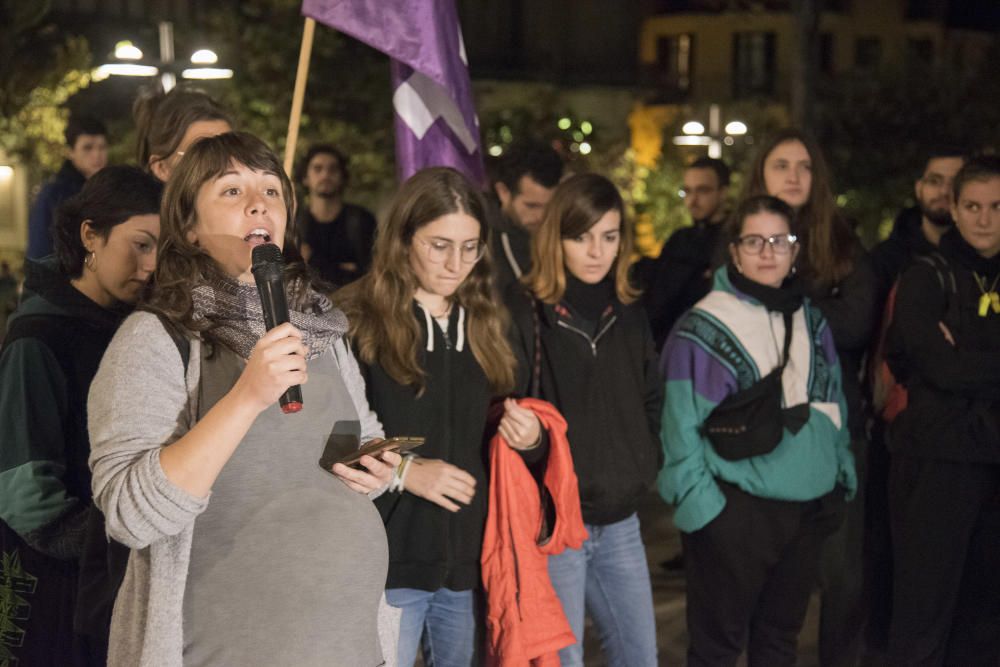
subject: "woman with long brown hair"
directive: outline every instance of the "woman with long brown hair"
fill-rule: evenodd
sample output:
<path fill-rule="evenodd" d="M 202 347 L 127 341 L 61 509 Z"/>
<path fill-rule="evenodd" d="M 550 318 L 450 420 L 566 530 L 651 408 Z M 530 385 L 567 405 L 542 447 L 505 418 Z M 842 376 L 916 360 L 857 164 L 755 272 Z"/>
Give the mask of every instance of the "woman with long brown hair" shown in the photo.
<path fill-rule="evenodd" d="M 877 280 L 869 257 L 848 221 L 838 209 L 833 193 L 832 180 L 822 152 L 810 135 L 796 129 L 785 129 L 775 134 L 761 148 L 754 161 L 744 198 L 767 194 L 785 201 L 796 213 L 802 250 L 797 263 L 802 289 L 822 312 L 831 328 L 841 368 L 848 411 L 848 422 L 859 479 L 858 495 L 848 509 L 843 526 L 825 543 L 821 577 L 823 589 L 819 640 L 822 665 L 852 664 L 860 653 L 865 623 L 858 620 L 866 617 L 868 607 L 864 587 L 863 540 L 867 447 L 863 396 L 859 377 L 862 363 L 875 329 L 878 303 Z"/>
<path fill-rule="evenodd" d="M 608 664 L 615 666 L 646 667 L 657 664 L 655 626 L 648 569 L 636 509 L 655 477 L 660 463 L 659 427 L 663 390 L 648 320 L 628 279 L 633 239 L 621 196 L 610 180 L 595 174 L 579 174 L 559 184 L 532 241 L 532 271 L 507 291 L 506 299 L 514 321 L 513 346 L 523 367 L 538 369 L 532 393 L 554 405 L 567 420 L 570 449 L 578 481 L 582 515 L 589 537 L 580 549 L 569 549 L 548 559 L 549 574 L 577 642 L 559 652 L 562 665 L 582 665 L 585 612 L 589 612 L 595 621 Z"/>
<path fill-rule="evenodd" d="M 219 103 L 204 92 L 192 88 L 178 87 L 168 92 L 155 91 L 139 96 L 133 106 L 133 114 L 137 129 L 137 160 L 139 165 L 163 182 L 169 181 L 172 173 L 187 149 L 198 139 L 231 131 L 232 122 L 229 114 Z"/>
<path fill-rule="evenodd" d="M 376 500 L 388 533 L 390 560 L 386 594 L 389 604 L 403 609 L 399 646 L 399 665 L 412 666 L 422 643 L 426 664 L 464 667 L 473 661 L 476 631 L 475 593 L 480 582 L 479 565 L 487 503 L 484 443 L 488 409 L 494 400 L 511 392 L 515 382 L 516 360 L 506 339 L 508 318 L 493 294 L 491 262 L 486 251 L 488 230 L 481 196 L 462 174 L 448 167 L 421 170 L 402 185 L 378 231 L 371 270 L 366 276 L 337 292 L 334 298 L 350 320 L 350 336 L 361 363 L 369 402 L 379 414 L 388 436 L 421 436 L 427 440 L 416 455 L 408 454 L 397 472 L 394 491 Z M 534 414 L 507 398 L 499 429 L 509 444 L 531 460 L 543 453 L 541 428 Z"/>
<path fill-rule="evenodd" d="M 388 485 L 398 454 L 361 457 L 362 469 L 316 464 L 344 439 L 355 443 L 383 436 L 381 426 L 365 400 L 363 379 L 345 340 L 347 318 L 314 288 L 295 250 L 292 189 L 279 160 L 260 139 L 244 133 L 227 133 L 197 141 L 182 157 L 164 195 L 162 244 L 152 298 L 118 329 L 96 375 L 88 403 L 94 499 L 107 518 L 107 534 L 133 549 L 112 616 L 109 665 L 208 665 L 213 664 L 382 665 L 376 623 L 387 565 L 385 533 L 368 495 Z M 291 321 L 267 331 L 251 268 L 251 249 L 267 242 L 286 249 L 285 286 Z M 292 385 L 302 385 L 303 408 L 286 416 L 276 401 Z"/>

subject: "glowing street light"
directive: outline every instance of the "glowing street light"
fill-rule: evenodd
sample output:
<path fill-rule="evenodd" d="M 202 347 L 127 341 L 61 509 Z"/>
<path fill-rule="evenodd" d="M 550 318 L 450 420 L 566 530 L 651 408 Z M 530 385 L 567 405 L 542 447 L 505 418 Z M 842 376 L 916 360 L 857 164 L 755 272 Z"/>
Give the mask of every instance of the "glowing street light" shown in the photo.
<path fill-rule="evenodd" d="M 93 73 L 92 78 L 98 82 L 112 76 L 130 76 L 149 77 L 156 76 L 159 72 L 158 68 L 153 66 L 130 63 L 110 63 L 99 66 Z"/>
<path fill-rule="evenodd" d="M 142 52 L 138 47 L 134 46 L 132 42 L 127 40 L 123 40 L 118 42 L 115 46 L 114 57 L 120 60 L 141 60 L 143 56 Z"/>
<path fill-rule="evenodd" d="M 178 68 L 174 63 L 174 40 L 172 23 L 165 21 L 158 23 L 160 54 L 159 62 L 155 64 L 142 64 L 138 63 L 143 57 L 143 52 L 130 41 L 124 40 L 117 43 L 115 47 L 114 56 L 117 60 L 131 62 L 118 62 L 103 64 L 94 71 L 93 78 L 99 81 L 112 76 L 138 76 L 145 77 L 160 76 L 163 89 L 168 92 L 175 86 Z M 180 76 L 187 79 L 207 80 L 233 78 L 233 69 L 206 66 L 218 63 L 218 55 L 210 49 L 199 49 L 192 54 L 190 63 L 197 66 L 180 69 Z"/>
<path fill-rule="evenodd" d="M 725 131 L 727 135 L 739 136 L 747 134 L 748 129 L 746 124 L 740 121 L 731 121 L 725 125 Z"/>
<path fill-rule="evenodd" d="M 748 127 L 744 122 L 737 120 L 728 122 L 723 129 L 721 125 L 721 110 L 719 105 L 713 103 L 709 108 L 709 125 L 707 133 L 703 124 L 697 121 L 687 121 L 681 128 L 683 135 L 674 137 L 672 141 L 675 145 L 684 146 L 707 146 L 708 157 L 721 158 L 723 144 L 731 146 L 735 143 L 734 136 L 742 136 L 748 134 Z"/>
<path fill-rule="evenodd" d="M 199 49 L 192 54 L 190 59 L 192 64 L 203 65 L 212 65 L 217 63 L 218 58 L 215 52 L 209 49 Z"/>
<path fill-rule="evenodd" d="M 687 121 L 682 127 L 682 132 L 686 135 L 702 135 L 706 132 L 703 124 L 697 121 Z"/>
<path fill-rule="evenodd" d="M 208 80 L 215 79 L 227 79 L 232 78 L 234 74 L 232 69 L 224 68 L 199 67 L 197 68 L 189 68 L 182 71 L 181 76 L 186 79 Z"/>

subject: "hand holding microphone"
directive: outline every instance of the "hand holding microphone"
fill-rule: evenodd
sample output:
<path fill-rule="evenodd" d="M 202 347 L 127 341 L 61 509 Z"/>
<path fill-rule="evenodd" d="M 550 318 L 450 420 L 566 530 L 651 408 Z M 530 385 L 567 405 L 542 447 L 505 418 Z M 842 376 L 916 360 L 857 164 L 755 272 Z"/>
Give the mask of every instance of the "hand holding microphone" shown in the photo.
<path fill-rule="evenodd" d="M 252 270 L 261 300 L 265 327 L 268 331 L 258 342 L 250 356 L 247 366 L 239 381 L 263 409 L 278 399 L 284 413 L 298 412 L 302 407 L 302 397 L 300 385 L 306 382 L 306 349 L 301 340 L 301 333 L 289 323 L 289 312 L 285 296 L 283 276 L 284 262 L 278 247 L 273 244 L 264 244 L 252 248 Z M 280 397 L 275 395 L 280 391 Z"/>

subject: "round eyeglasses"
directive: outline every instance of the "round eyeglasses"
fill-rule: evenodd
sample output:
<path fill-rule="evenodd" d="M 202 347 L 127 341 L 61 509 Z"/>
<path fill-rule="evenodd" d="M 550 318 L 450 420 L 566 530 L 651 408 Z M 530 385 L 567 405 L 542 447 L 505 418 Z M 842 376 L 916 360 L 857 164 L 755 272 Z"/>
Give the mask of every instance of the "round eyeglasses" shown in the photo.
<path fill-rule="evenodd" d="M 775 254 L 785 254 L 789 253 L 792 247 L 797 241 L 797 236 L 793 234 L 780 234 L 767 237 L 757 234 L 750 234 L 738 238 L 734 243 L 743 250 L 751 254 L 762 254 L 766 245 L 769 245 Z"/>
<path fill-rule="evenodd" d="M 479 261 L 485 253 L 486 244 L 480 240 L 464 242 L 456 245 L 453 241 L 434 238 L 429 241 L 414 235 L 414 239 L 424 247 L 426 257 L 430 262 L 439 264 L 444 263 L 457 252 L 460 262 L 464 264 L 473 264 Z"/>

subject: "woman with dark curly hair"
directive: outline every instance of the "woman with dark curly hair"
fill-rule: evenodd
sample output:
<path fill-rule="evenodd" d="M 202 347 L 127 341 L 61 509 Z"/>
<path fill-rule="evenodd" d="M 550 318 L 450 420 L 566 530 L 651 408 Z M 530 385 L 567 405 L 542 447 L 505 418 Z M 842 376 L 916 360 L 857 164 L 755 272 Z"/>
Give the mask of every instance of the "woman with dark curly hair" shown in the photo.
<path fill-rule="evenodd" d="M 82 639 L 73 637 L 73 610 L 79 566 L 88 516 L 94 511 L 91 498 L 86 398 L 103 353 L 120 323 L 145 290 L 154 270 L 159 236 L 160 183 L 135 167 L 106 167 L 89 179 L 79 194 L 62 203 L 53 226 L 56 255 L 26 263 L 25 298 L 12 317 L 0 357 L 0 420 L 4 434 L 0 450 L 0 544 L 8 576 L 14 573 L 13 594 L 23 602 L 0 637 L 0 656 L 6 651 L 24 665 L 78 665 L 88 651 Z"/>
<path fill-rule="evenodd" d="M 145 309 L 127 319 L 113 340 L 95 378 L 89 401 L 94 499 L 106 517 L 108 534 L 133 549 L 111 622 L 109 665 L 382 665 L 378 619 L 387 563 L 386 537 L 377 512 L 367 494 L 384 490 L 400 457 L 392 452 L 360 458 L 361 470 L 338 463 L 325 467 L 329 447 L 347 439 L 355 445 L 382 436 L 382 428 L 365 397 L 364 381 L 345 341 L 348 320 L 312 287 L 308 273 L 295 252 L 292 189 L 277 157 L 262 141 L 245 133 L 227 133 L 196 141 L 180 160 L 163 197 L 164 230 L 155 290 Z M 251 249 L 268 242 L 286 249 L 285 285 L 291 321 L 267 331 L 251 268 Z M 292 385 L 302 385 L 303 408 L 285 415 L 276 402 Z"/>

